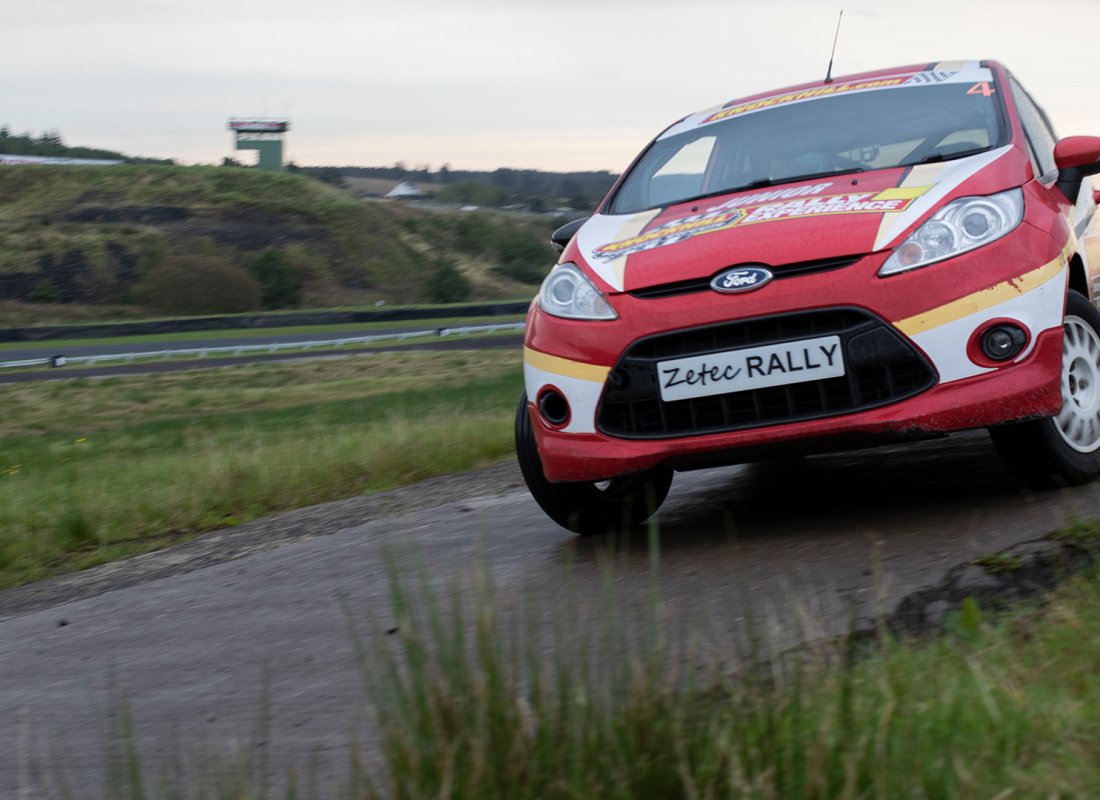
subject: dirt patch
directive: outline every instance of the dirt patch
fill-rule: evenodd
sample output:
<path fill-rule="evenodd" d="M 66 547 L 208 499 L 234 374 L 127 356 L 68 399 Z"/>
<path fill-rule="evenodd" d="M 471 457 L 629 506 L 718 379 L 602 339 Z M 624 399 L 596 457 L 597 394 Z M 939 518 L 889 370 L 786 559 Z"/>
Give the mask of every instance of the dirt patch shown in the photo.
<path fill-rule="evenodd" d="M 886 627 L 896 634 L 911 635 L 933 632 L 941 629 L 949 614 L 960 609 L 965 599 L 974 598 L 983 610 L 1005 610 L 1023 601 L 1048 592 L 1071 575 L 1096 564 L 1096 550 L 1084 540 L 1069 539 L 1058 533 L 1052 533 L 1044 538 L 1020 543 L 972 562 L 960 565 L 951 570 L 940 584 L 916 592 L 905 597 L 885 620 Z"/>
<path fill-rule="evenodd" d="M 78 223 L 101 223 L 162 224 L 181 221 L 191 217 L 191 210 L 185 207 L 161 205 L 132 205 L 118 207 L 88 206 L 66 213 L 59 218 L 63 221 Z"/>
<path fill-rule="evenodd" d="M 237 208 L 223 209 L 193 215 L 183 223 L 169 226 L 166 230 L 176 237 L 209 239 L 221 245 L 247 253 L 255 253 L 268 248 L 284 246 L 293 242 L 306 242 L 326 258 L 333 258 L 337 251 L 332 247 L 330 232 L 314 220 L 304 216 L 274 213 L 255 207 L 242 206 Z"/>

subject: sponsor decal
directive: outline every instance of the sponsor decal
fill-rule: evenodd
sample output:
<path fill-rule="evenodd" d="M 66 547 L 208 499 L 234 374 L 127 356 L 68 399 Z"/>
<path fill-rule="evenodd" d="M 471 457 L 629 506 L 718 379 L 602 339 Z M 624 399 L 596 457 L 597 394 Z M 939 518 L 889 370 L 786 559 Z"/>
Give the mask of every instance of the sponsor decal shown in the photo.
<path fill-rule="evenodd" d="M 843 83 L 837 83 L 737 104 L 728 104 L 719 111 L 702 120 L 699 124 L 706 124 L 770 107 L 839 94 L 904 86 L 939 84 L 950 81 L 959 74 L 960 70 L 931 70 L 906 75 Z"/>
<path fill-rule="evenodd" d="M 840 339 L 837 335 L 786 343 L 747 348 L 702 356 L 692 356 L 657 363 L 661 397 L 665 402 L 804 382 L 842 376 L 846 372 Z"/>
<path fill-rule="evenodd" d="M 635 253 L 676 243 L 701 234 L 711 233 L 733 227 L 748 214 L 743 207 L 775 200 L 817 195 L 833 185 L 830 181 L 807 186 L 785 188 L 754 193 L 725 203 L 707 208 L 705 212 L 672 220 L 658 227 L 623 240 L 606 244 L 593 250 L 592 257 L 598 260 L 611 260 Z"/>
<path fill-rule="evenodd" d="M 925 85 L 946 82 L 958 74 L 959 70 L 947 71 L 942 71 L 930 70 L 912 75 L 909 79 L 905 81 L 905 85 Z"/>
<path fill-rule="evenodd" d="M 629 238 L 604 245 L 593 250 L 592 259 L 609 260 L 677 243 L 696 236 L 756 223 L 821 215 L 900 212 L 905 210 L 919 197 L 929 190 L 931 186 L 893 187 L 876 193 L 870 192 L 821 195 L 833 183 L 827 182 L 812 185 L 760 192 L 729 200 L 725 203 L 708 208 L 705 212 L 672 220 L 658 227 Z"/>
<path fill-rule="evenodd" d="M 683 385 L 691 386 L 712 384 L 733 381 L 743 373 L 750 378 L 756 377 L 768 379 L 776 375 L 785 376 L 799 372 L 820 370 L 824 367 L 833 368 L 839 345 L 834 341 L 826 345 L 818 345 L 814 348 L 802 347 L 796 350 L 789 349 L 783 352 L 771 352 L 764 355 L 749 355 L 739 364 L 728 359 L 723 360 L 722 355 L 714 357 L 715 363 L 701 362 L 693 368 L 675 367 L 662 368 L 663 388 L 668 389 Z"/>
<path fill-rule="evenodd" d="M 804 186 L 789 187 L 762 191 L 743 196 L 714 207 L 707 209 L 713 211 L 740 206 L 750 206 L 777 200 L 818 195 L 834 185 L 831 181 Z"/>
<path fill-rule="evenodd" d="M 699 124 L 707 124 L 765 108 L 827 96 L 856 91 L 894 87 L 904 85 L 910 76 L 894 77 L 827 85 L 748 102 L 726 107 L 704 119 Z"/>
<path fill-rule="evenodd" d="M 711 282 L 711 288 L 720 293 L 741 293 L 761 288 L 772 280 L 774 274 L 765 267 L 748 266 L 729 269 L 718 274 Z"/>
<path fill-rule="evenodd" d="M 593 251 L 593 258 L 607 260 L 676 243 L 697 235 L 726 229 L 736 224 L 746 213 L 739 207 L 718 212 L 675 220 L 660 227 L 627 239 L 602 246 Z"/>
<path fill-rule="evenodd" d="M 890 189 L 877 193 L 849 193 L 794 200 L 761 206 L 753 210 L 740 220 L 741 224 L 746 224 L 783 219 L 801 218 L 810 216 L 839 214 L 901 212 L 908 208 L 913 202 L 927 187 L 917 187 L 921 192 Z"/>

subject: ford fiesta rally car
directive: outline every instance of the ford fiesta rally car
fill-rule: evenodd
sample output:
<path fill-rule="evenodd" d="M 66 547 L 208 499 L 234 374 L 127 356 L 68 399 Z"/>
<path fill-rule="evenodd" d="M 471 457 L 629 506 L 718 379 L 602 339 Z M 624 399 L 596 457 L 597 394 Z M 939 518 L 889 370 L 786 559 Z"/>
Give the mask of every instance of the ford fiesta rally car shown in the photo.
<path fill-rule="evenodd" d="M 1100 282 L 1100 214 L 1088 176 L 1100 171 L 1100 137 L 1056 138 L 1046 115 L 1004 67 L 990 60 L 911 66 L 810 84 L 738 100 L 686 117 L 659 134 L 624 173 L 593 217 L 554 234 L 564 251 L 529 310 L 524 352 L 525 390 L 516 415 L 518 459 L 532 495 L 551 518 L 573 531 L 590 533 L 637 524 L 653 513 L 667 495 L 673 471 L 930 436 L 986 426 L 1008 467 L 1032 487 L 1088 482 L 1100 472 L 1100 314 L 1093 305 Z"/>

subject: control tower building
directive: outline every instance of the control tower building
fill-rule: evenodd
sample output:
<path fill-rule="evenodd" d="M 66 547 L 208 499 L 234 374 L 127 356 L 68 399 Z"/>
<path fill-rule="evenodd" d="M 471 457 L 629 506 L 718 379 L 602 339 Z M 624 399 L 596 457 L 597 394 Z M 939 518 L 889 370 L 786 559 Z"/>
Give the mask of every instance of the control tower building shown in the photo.
<path fill-rule="evenodd" d="M 234 134 L 236 150 L 258 150 L 258 159 L 257 166 L 262 169 L 277 171 L 283 171 L 283 157 L 284 135 L 290 128 L 290 121 L 283 119 L 255 118 L 231 118 L 227 126 Z"/>

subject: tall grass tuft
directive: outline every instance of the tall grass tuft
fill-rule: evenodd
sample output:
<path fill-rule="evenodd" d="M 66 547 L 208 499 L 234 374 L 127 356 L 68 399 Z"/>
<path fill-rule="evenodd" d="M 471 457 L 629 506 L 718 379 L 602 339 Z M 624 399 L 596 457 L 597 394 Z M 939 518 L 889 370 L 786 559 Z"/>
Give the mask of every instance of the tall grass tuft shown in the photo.
<path fill-rule="evenodd" d="M 71 551 L 95 546 L 98 542 L 94 525 L 82 507 L 70 506 L 60 513 L 55 531 L 55 537 L 62 550 Z"/>
<path fill-rule="evenodd" d="M 369 653 L 383 668 L 363 659 L 377 710 L 385 757 L 384 777 L 363 796 L 398 798 L 705 798 L 1100 797 L 1100 675 L 1100 582 L 1075 582 L 1042 616 L 1028 610 L 1002 620 L 982 621 L 975 633 L 919 642 L 884 641 L 873 655 L 854 661 L 845 642 L 827 643 L 797 657 L 746 664 L 701 663 L 697 654 L 669 646 L 658 625 L 635 636 L 607 606 L 594 618 L 572 606 L 556 606 L 546 625 L 545 598 L 528 603 L 520 622 L 500 612 L 520 600 L 498 597 L 489 582 L 441 601 L 423 577 L 412 581 L 392 575 L 396 630 Z"/>

